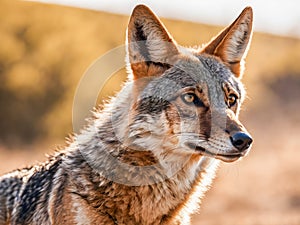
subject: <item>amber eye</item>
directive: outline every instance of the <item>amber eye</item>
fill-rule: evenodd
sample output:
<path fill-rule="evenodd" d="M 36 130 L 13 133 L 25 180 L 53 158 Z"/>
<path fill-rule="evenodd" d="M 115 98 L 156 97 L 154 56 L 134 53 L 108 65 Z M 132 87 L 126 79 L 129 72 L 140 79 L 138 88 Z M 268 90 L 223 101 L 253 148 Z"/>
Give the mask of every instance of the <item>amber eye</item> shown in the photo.
<path fill-rule="evenodd" d="M 186 93 L 181 96 L 181 97 L 184 102 L 189 105 L 191 105 L 191 104 L 197 107 L 204 107 L 204 105 L 202 101 L 193 93 Z"/>
<path fill-rule="evenodd" d="M 182 98 L 185 103 L 190 104 L 194 102 L 194 100 L 198 97 L 194 96 L 196 95 L 191 93 L 187 93 L 183 95 Z"/>
<path fill-rule="evenodd" d="M 228 97 L 227 103 L 229 107 L 233 107 L 236 103 L 238 98 L 235 94 L 230 94 Z"/>

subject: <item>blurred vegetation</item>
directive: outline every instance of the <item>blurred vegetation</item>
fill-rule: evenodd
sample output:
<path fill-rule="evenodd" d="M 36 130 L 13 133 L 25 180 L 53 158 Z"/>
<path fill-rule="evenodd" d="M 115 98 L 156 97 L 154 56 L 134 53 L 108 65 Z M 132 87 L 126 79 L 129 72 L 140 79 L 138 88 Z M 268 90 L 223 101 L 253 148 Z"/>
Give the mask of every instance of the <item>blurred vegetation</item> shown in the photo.
<path fill-rule="evenodd" d="M 81 77 L 94 60 L 108 51 L 123 44 L 125 39 L 125 33 L 128 17 L 105 13 L 58 6 L 19 1 L 4 0 L 0 2 L 0 124 L 0 145 L 10 145 L 31 144 L 41 140 L 61 139 L 68 133 L 72 131 L 71 120 L 73 99 L 76 87 Z M 300 40 L 293 38 L 279 37 L 267 34 L 255 34 L 250 52 L 248 57 L 246 74 L 244 79 L 249 89 L 248 93 L 255 102 L 249 104 L 250 108 L 266 106 L 266 98 L 270 104 L 274 101 L 284 104 L 289 100 L 294 101 L 294 93 L 299 99 L 300 77 Z M 180 44 L 191 46 L 206 42 L 222 28 L 188 22 L 169 20 L 163 20 L 166 26 Z M 109 84 L 101 93 L 104 97 L 112 93 L 120 87 L 120 80 L 124 79 L 124 72 L 120 77 Z M 282 92 L 291 88 L 295 91 L 286 92 L 283 103 L 279 98 L 283 98 Z"/>
<path fill-rule="evenodd" d="M 122 43 L 125 37 L 125 30 L 127 18 L 102 13 L 34 3 L 8 0 L 0 2 L 0 110 L 0 144 L 29 144 L 41 139 L 63 136 L 72 131 L 71 122 L 71 116 L 72 100 L 76 86 L 85 70 L 97 57 Z M 112 30 L 121 30 L 116 35 L 112 35 Z"/>

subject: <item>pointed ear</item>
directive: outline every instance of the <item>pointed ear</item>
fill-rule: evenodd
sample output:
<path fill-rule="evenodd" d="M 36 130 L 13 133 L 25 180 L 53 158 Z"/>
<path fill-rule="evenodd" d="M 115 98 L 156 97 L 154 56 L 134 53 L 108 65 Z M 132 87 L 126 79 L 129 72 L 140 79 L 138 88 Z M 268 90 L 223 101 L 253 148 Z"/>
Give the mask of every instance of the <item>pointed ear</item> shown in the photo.
<path fill-rule="evenodd" d="M 149 8 L 144 5 L 137 5 L 133 11 L 130 19 L 127 31 L 127 60 L 133 73 L 134 79 L 138 79 L 144 77 L 156 76 L 162 74 L 165 70 L 169 68 L 172 63 L 174 56 L 178 54 L 176 44 L 163 25 L 153 12 Z"/>
<path fill-rule="evenodd" d="M 229 67 L 236 77 L 241 77 L 243 73 L 244 67 L 244 58 L 247 52 L 252 34 L 253 13 L 251 7 L 246 7 L 239 16 L 230 26 L 226 28 L 205 47 L 202 52 L 213 55 L 217 56 Z"/>

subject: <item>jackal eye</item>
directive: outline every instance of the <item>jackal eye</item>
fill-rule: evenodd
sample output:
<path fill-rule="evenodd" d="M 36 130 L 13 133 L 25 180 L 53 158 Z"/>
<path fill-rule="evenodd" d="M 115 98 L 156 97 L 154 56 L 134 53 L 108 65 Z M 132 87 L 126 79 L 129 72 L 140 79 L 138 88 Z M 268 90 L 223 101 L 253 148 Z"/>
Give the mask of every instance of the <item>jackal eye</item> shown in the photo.
<path fill-rule="evenodd" d="M 229 107 L 233 107 L 237 102 L 238 97 L 234 94 L 231 94 L 228 96 L 227 103 Z"/>
<path fill-rule="evenodd" d="M 194 94 L 190 93 L 187 93 L 183 95 L 182 98 L 183 99 L 185 103 L 193 103 L 196 97 Z"/>
<path fill-rule="evenodd" d="M 204 106 L 203 102 L 193 93 L 186 93 L 181 96 L 181 97 L 184 102 L 189 105 L 193 105 L 192 104 L 198 107 L 200 107 Z"/>

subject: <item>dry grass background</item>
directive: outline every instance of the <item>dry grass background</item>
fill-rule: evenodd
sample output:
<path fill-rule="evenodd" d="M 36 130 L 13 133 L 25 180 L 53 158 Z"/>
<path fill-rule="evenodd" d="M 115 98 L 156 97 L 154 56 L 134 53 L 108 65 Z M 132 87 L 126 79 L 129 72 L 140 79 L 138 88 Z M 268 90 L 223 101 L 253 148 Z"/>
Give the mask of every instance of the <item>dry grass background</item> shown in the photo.
<path fill-rule="evenodd" d="M 72 103 L 76 85 L 86 69 L 96 58 L 113 48 L 123 44 L 128 17 L 64 7 L 25 2 L 4 1 L 0 1 L 0 150 L 0 174 L 45 159 L 45 153 L 51 153 L 57 144 L 63 144 L 65 135 L 72 131 L 71 121 Z M 200 214 L 193 217 L 193 224 L 218 225 L 300 225 L 300 138 L 300 113 L 300 40 L 296 39 L 255 33 L 253 37 L 253 42 L 247 60 L 247 68 L 244 80 L 249 96 L 241 114 L 242 120 L 255 139 L 253 148 L 249 156 L 241 161 L 231 164 L 222 164 L 214 185 L 203 200 Z M 180 44 L 192 46 L 207 42 L 212 36 L 218 33 L 221 28 L 206 25 L 170 20 L 163 20 L 166 26 Z M 117 90 L 123 77 L 122 76 L 109 83 L 102 95 L 106 96 Z"/>

